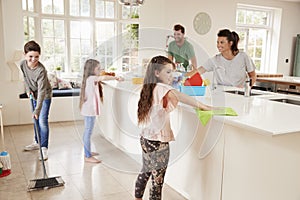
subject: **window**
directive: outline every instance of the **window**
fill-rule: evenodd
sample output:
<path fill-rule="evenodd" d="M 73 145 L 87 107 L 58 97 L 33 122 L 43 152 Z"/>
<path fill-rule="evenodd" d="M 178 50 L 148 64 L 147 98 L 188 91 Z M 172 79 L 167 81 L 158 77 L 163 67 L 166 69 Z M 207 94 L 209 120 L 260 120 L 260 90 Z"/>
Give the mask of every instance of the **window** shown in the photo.
<path fill-rule="evenodd" d="M 101 65 L 110 68 L 119 68 L 121 71 L 123 63 L 130 64 L 137 63 L 138 35 L 139 6 L 128 6 L 120 5 L 117 0 L 43 0 L 39 1 L 31 0 L 22 0 L 23 12 L 24 34 L 24 40 L 28 41 L 33 39 L 38 41 L 42 47 L 42 55 L 41 60 L 49 71 L 54 70 L 57 66 L 61 66 L 63 73 L 75 74 L 82 71 L 85 60 L 88 58 L 94 57 L 100 61 Z M 124 55 L 127 59 L 121 59 L 125 61 L 113 66 L 116 60 Z M 132 47 L 136 51 L 133 55 L 128 53 Z M 118 52 L 123 53 L 118 57 Z M 121 38 L 116 37 L 122 34 Z M 123 32 L 127 32 L 123 37 Z M 126 36 L 131 34 L 131 38 Z M 118 45 L 120 44 L 128 44 L 126 45 Z"/>
<path fill-rule="evenodd" d="M 270 72 L 270 67 L 271 63 L 270 60 L 272 52 L 271 51 L 271 44 L 272 34 L 274 33 L 273 29 L 274 9 L 270 8 L 261 7 L 257 7 L 246 5 L 238 4 L 236 14 L 236 23 L 237 31 L 240 37 L 239 48 L 241 51 L 245 51 L 252 59 L 255 64 L 257 72 Z M 277 54 L 274 51 L 273 54 Z"/>
<path fill-rule="evenodd" d="M 24 17 L 23 21 L 24 27 L 24 36 L 26 41 L 33 40 L 35 38 L 34 25 L 34 21 L 35 23 L 34 17 Z"/>
<path fill-rule="evenodd" d="M 114 58 L 116 54 L 114 50 L 115 49 L 115 45 L 117 42 L 116 37 L 112 37 L 115 35 L 116 31 L 115 24 L 112 22 L 102 22 L 98 21 L 97 23 L 96 21 L 96 47 L 97 45 L 96 53 L 97 57 L 101 64 L 102 63 L 107 63 L 108 66 L 112 66 L 114 59 L 112 58 Z"/>
<path fill-rule="evenodd" d="M 88 0 L 70 0 L 70 15 L 73 16 L 84 16 L 89 17 L 90 15 L 90 1 Z"/>
<path fill-rule="evenodd" d="M 53 19 L 42 19 L 41 22 L 41 26 L 43 38 L 43 47 L 42 51 L 43 59 L 43 64 L 51 71 L 55 69 L 56 67 L 60 66 L 62 69 L 62 71 L 65 71 L 65 64 L 66 62 L 65 57 L 66 59 L 65 45 L 66 41 L 64 31 L 65 24 L 63 20 Z"/>
<path fill-rule="evenodd" d="M 133 67 L 138 64 L 138 57 L 139 35 L 139 23 L 138 25 L 137 19 L 139 19 L 139 12 L 138 7 L 134 7 L 134 6 L 130 7 L 122 5 L 122 18 L 128 20 L 121 23 L 122 37 L 124 39 L 121 45 L 122 53 L 122 70 L 124 71 L 128 71 L 131 65 Z"/>
<path fill-rule="evenodd" d="M 113 19 L 115 16 L 115 7 L 116 2 L 112 1 L 106 1 L 100 0 L 96 0 L 96 17 L 99 18 L 104 18 Z"/>
<path fill-rule="evenodd" d="M 34 30 L 35 24 L 35 18 L 34 7 L 33 0 L 28 0 L 24 1 L 24 0 L 22 2 L 22 7 L 24 11 L 26 14 L 23 19 L 24 33 L 24 37 L 25 41 L 27 41 L 31 40 L 35 38 L 35 28 Z"/>
<path fill-rule="evenodd" d="M 64 13 L 64 1 L 60 0 L 43 0 L 41 1 L 42 9 L 42 13 L 45 14 L 52 14 L 63 15 Z"/>
<path fill-rule="evenodd" d="M 70 57 L 70 63 L 72 72 L 79 72 L 85 61 L 91 55 L 93 55 L 92 41 L 90 40 L 91 36 L 91 29 L 92 31 L 91 23 L 88 21 L 71 21 L 70 24 L 70 36 L 69 41 L 70 45 L 70 50 L 69 52 L 71 56 Z"/>

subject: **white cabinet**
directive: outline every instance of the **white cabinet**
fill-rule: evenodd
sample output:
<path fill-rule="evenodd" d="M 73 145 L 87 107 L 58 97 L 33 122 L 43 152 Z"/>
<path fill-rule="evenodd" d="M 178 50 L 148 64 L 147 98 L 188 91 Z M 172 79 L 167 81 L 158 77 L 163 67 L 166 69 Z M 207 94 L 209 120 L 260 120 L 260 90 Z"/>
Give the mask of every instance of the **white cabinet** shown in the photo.
<path fill-rule="evenodd" d="M 50 108 L 49 118 L 49 122 L 70 121 L 78 120 L 82 120 L 84 118 L 80 115 L 79 106 L 79 96 L 75 96 L 77 97 L 53 97 L 52 100 Z M 30 100 L 28 98 L 26 99 L 19 99 L 18 101 L 18 105 L 19 119 L 18 124 L 27 124 L 32 123 L 31 110 Z"/>

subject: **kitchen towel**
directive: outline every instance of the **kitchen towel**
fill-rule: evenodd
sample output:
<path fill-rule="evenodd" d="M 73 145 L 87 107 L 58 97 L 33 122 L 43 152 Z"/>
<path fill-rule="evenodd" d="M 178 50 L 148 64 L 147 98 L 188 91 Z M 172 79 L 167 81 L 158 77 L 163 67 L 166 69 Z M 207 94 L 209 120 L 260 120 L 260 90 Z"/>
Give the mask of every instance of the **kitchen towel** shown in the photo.
<path fill-rule="evenodd" d="M 205 126 L 212 117 L 213 115 L 236 116 L 237 116 L 237 114 L 232 108 L 228 107 L 223 107 L 225 108 L 220 108 L 213 110 L 208 111 L 204 111 L 199 109 L 196 109 L 196 113 L 203 126 Z"/>

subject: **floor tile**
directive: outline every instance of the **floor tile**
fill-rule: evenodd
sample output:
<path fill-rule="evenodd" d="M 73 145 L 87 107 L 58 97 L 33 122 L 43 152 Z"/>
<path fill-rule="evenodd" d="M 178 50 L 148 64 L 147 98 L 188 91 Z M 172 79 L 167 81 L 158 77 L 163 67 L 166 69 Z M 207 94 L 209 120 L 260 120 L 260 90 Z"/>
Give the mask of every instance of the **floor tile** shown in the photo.
<path fill-rule="evenodd" d="M 48 154 L 49 159 L 44 162 L 47 177 L 44 177 L 43 163 L 38 159 L 39 155 L 39 150 L 31 151 L 24 151 L 24 146 L 32 143 L 34 134 L 33 125 L 5 126 L 5 148 L 9 154 L 12 167 L 12 172 L 9 176 L 0 178 L 0 200 L 63 200 L 67 199 L 78 200 L 92 200 L 96 199 L 107 200 L 129 200 L 134 199 L 134 188 L 135 180 L 140 169 L 140 164 L 112 144 L 102 136 L 101 127 L 96 124 L 92 137 L 92 150 L 100 154 L 97 158 L 102 160 L 102 164 L 85 163 L 84 158 L 82 139 L 84 125 L 83 121 L 76 121 L 72 122 L 58 122 L 50 124 L 50 134 Z M 30 180 L 34 180 L 38 178 L 51 178 L 57 176 L 61 177 L 65 183 L 64 186 L 41 190 L 28 191 L 28 184 Z M 165 184 L 163 190 L 163 199 L 178 200 L 184 199 L 181 195 Z M 145 192 L 144 199 L 149 199 L 149 193 L 150 181 Z"/>

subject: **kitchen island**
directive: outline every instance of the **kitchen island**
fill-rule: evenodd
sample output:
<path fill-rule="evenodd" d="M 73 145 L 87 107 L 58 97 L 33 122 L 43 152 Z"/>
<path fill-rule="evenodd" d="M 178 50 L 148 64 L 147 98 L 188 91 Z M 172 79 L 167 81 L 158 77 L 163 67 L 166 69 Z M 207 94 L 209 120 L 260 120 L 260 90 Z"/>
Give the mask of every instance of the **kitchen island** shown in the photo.
<path fill-rule="evenodd" d="M 241 95 L 223 92 L 229 90 L 233 90 L 237 88 L 219 88 L 214 91 L 207 90 L 206 95 L 201 97 L 194 97 L 205 103 L 215 106 L 224 106 L 233 108 L 239 116 L 214 116 L 205 127 L 200 123 L 193 108 L 180 104 L 176 110 L 172 112 L 171 117 L 172 127 L 176 136 L 176 141 L 170 143 L 171 153 L 170 161 L 166 176 L 166 183 L 188 199 L 195 200 L 281 200 L 285 199 L 294 200 L 300 200 L 300 122 L 300 106 L 268 100 L 271 99 L 286 98 L 286 95 L 257 91 L 260 95 L 245 97 Z M 104 101 L 99 122 L 103 136 L 138 162 L 141 163 L 141 150 L 139 142 L 139 136 L 140 130 L 137 125 L 136 111 L 141 85 L 134 85 L 130 81 L 118 82 L 111 81 L 104 84 Z"/>

